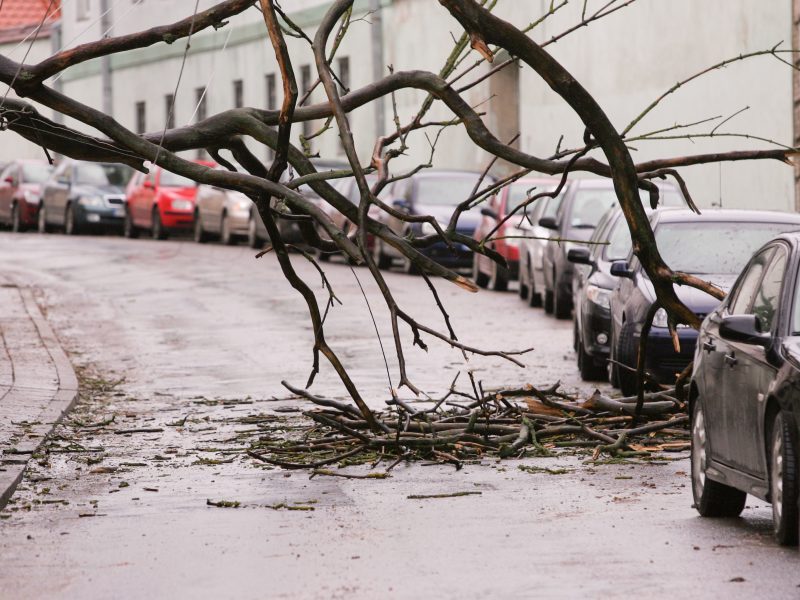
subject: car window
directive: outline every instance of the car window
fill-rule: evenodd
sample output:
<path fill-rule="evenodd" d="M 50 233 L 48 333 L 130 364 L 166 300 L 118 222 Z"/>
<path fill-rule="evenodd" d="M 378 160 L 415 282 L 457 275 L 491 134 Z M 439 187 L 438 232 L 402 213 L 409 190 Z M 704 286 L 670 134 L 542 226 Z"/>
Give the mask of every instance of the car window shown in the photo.
<path fill-rule="evenodd" d="M 76 182 L 81 184 L 94 185 L 112 185 L 123 186 L 127 183 L 131 176 L 133 171 L 128 167 L 123 165 L 108 163 L 87 163 L 76 164 Z"/>
<path fill-rule="evenodd" d="M 194 181 L 186 177 L 162 169 L 159 176 L 160 180 L 160 185 L 164 187 L 192 188 L 197 184 Z"/>
<path fill-rule="evenodd" d="M 480 174 L 468 173 L 425 177 L 419 177 L 415 183 L 416 189 L 415 202 L 422 205 L 437 205 L 454 206 L 468 199 L 480 178 Z M 482 186 L 488 186 L 493 182 L 486 177 L 482 182 Z"/>
<path fill-rule="evenodd" d="M 15 166 L 13 165 L 8 167 L 0 173 L 0 178 L 4 183 L 7 178 L 12 178 L 16 179 Z"/>
<path fill-rule="evenodd" d="M 605 247 L 603 258 L 607 261 L 623 260 L 627 259 L 632 249 L 632 242 L 626 220 L 620 216 L 615 222 L 608 236 L 608 240 L 609 244 Z"/>
<path fill-rule="evenodd" d="M 22 163 L 22 180 L 26 183 L 42 183 L 48 179 L 52 171 L 52 167 L 46 163 L 37 163 L 33 162 L 29 163 Z"/>
<path fill-rule="evenodd" d="M 762 331 L 771 331 L 780 300 L 780 293 L 787 261 L 787 253 L 783 247 L 778 246 L 759 286 L 757 287 L 753 303 L 752 312 L 760 318 Z"/>
<path fill-rule="evenodd" d="M 748 314 L 752 300 L 759 285 L 764 268 L 772 254 L 774 248 L 769 248 L 755 257 L 751 262 L 744 275 L 739 281 L 737 288 L 732 291 L 732 300 L 729 305 L 729 314 Z"/>
<path fill-rule="evenodd" d="M 544 218 L 549 217 L 553 218 L 556 217 L 563 202 L 564 195 L 562 194 L 556 197 L 549 200 L 543 210 L 541 217 Z"/>
<path fill-rule="evenodd" d="M 613 189 L 579 189 L 576 193 L 569 218 L 569 227 L 574 228 L 594 228 L 602 217 L 609 209 L 617 204 L 617 199 L 616 194 Z"/>

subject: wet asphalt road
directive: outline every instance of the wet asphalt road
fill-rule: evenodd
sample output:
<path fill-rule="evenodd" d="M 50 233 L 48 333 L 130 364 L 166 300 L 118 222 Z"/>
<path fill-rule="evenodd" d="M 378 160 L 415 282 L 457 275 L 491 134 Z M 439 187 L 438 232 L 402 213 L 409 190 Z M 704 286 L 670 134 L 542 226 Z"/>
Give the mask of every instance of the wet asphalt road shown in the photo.
<path fill-rule="evenodd" d="M 485 461 L 456 472 L 444 466 L 398 466 L 387 480 L 342 480 L 262 468 L 236 451 L 237 435 L 246 430 L 239 417 L 297 408 L 279 382 L 283 378 L 301 387 L 309 373 L 312 332 L 302 300 L 282 278 L 272 255 L 255 260 L 250 249 L 178 242 L 132 241 L 110 237 L 77 238 L 0 233 L 0 273 L 36 288 L 38 300 L 68 353 L 92 386 L 69 423 L 57 430 L 50 459 L 33 465 L 0 529 L 0 595 L 4 598 L 376 598 L 597 597 L 800 598 L 797 551 L 778 548 L 771 539 L 769 506 L 753 500 L 740 520 L 700 520 L 692 508 L 686 458 L 650 464 L 585 465 L 579 456 L 525 460 L 524 464 L 556 468 L 559 474 L 522 472 L 519 461 Z M 570 389 L 591 392 L 574 369 L 570 322 L 557 322 L 526 306 L 512 293 L 468 293 L 440 282 L 439 290 L 462 342 L 492 349 L 534 348 L 523 370 L 496 357 L 472 357 L 468 365 L 487 387 L 525 383 L 548 385 L 559 379 Z M 389 339 L 386 315 L 364 271 L 333 262 L 326 271 L 342 304 L 329 317 L 328 337 L 371 405 L 381 406 L 389 388 L 378 341 L 355 277 L 360 276 L 386 346 Z M 442 394 L 465 364 L 460 354 L 428 339 L 429 353 L 412 348 L 408 334 L 407 359 L 411 381 L 432 395 Z M 443 323 L 422 280 L 397 273 L 388 276 L 401 304 L 426 324 Z M 345 396 L 332 371 L 324 366 L 313 389 L 321 395 Z M 407 495 L 481 491 L 456 499 L 410 500 Z M 159 433 L 113 435 L 114 426 L 163 428 Z M 297 256 L 298 270 L 310 281 L 320 281 L 313 268 Z M 237 509 L 207 507 L 206 499 L 239 501 Z M 281 504 L 315 510 L 281 510 Z"/>

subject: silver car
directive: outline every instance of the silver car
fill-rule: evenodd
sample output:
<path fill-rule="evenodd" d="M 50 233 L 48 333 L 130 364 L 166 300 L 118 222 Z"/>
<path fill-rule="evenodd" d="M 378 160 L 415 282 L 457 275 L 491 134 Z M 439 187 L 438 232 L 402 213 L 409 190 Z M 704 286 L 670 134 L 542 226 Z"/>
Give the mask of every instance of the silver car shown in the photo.
<path fill-rule="evenodd" d="M 225 245 L 232 245 L 241 240 L 246 240 L 249 246 L 255 248 L 262 246 L 269 236 L 254 203 L 243 193 L 208 185 L 199 185 L 197 193 L 194 220 L 194 240 L 200 244 L 215 238 Z"/>
<path fill-rule="evenodd" d="M 557 212 L 562 195 L 555 198 L 542 198 L 536 201 L 528 211 L 530 222 L 523 223 L 526 237 L 521 240 L 519 251 L 519 296 L 534 308 L 542 306 L 544 296 L 545 282 L 543 267 L 543 257 L 551 231 L 539 225 L 539 220 L 544 217 L 554 217 Z"/>

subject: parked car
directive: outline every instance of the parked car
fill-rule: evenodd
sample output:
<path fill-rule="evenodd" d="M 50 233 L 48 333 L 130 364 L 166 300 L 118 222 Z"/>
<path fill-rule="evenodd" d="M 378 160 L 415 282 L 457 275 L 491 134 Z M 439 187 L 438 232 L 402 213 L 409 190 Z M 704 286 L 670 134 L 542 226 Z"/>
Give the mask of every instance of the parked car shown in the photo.
<path fill-rule="evenodd" d="M 610 351 L 611 314 L 610 303 L 612 293 L 619 280 L 610 274 L 611 265 L 616 261 L 628 259 L 632 244 L 626 221 L 619 207 L 613 207 L 601 219 L 586 247 L 580 246 L 569 249 L 567 259 L 576 265 L 573 282 L 573 304 L 574 346 L 581 375 L 584 380 L 605 380 L 607 376 L 607 361 Z"/>
<path fill-rule="evenodd" d="M 154 239 L 162 240 L 167 238 L 171 232 L 192 231 L 197 184 L 192 180 L 155 166 L 149 173 L 135 173 L 128 185 L 126 193 L 126 208 L 124 226 L 124 236 L 131 238 L 138 237 L 142 230 L 149 230 Z M 206 161 L 195 161 L 199 164 L 212 167 L 214 163 Z"/>
<path fill-rule="evenodd" d="M 360 204 L 361 195 L 354 176 L 330 181 L 331 185 L 351 203 L 356 207 Z M 333 222 L 336 227 L 340 229 L 347 235 L 352 236 L 356 229 L 355 224 L 328 203 L 321 201 L 320 207 Z M 322 261 L 326 261 L 339 252 L 317 252 L 317 257 Z M 371 205 L 368 214 L 372 218 L 377 219 L 381 209 L 375 205 Z M 374 242 L 374 237 L 367 233 L 367 252 L 371 252 Z M 326 240 L 330 239 L 328 233 L 317 225 L 317 231 L 321 238 Z M 377 181 L 377 175 L 366 175 L 367 182 L 371 187 Z M 386 194 L 382 193 L 379 195 L 383 198 Z"/>
<path fill-rule="evenodd" d="M 252 200 L 242 193 L 210 185 L 200 185 L 197 189 L 194 217 L 194 240 L 199 243 L 204 243 L 215 237 L 226 245 L 235 245 L 238 241 L 246 239 L 251 247 L 256 247 L 268 237 L 265 227 Z"/>
<path fill-rule="evenodd" d="M 611 179 L 576 179 L 569 183 L 558 206 L 556 215 L 542 217 L 538 223 L 543 227 L 551 230 L 551 239 L 546 246 L 543 258 L 544 292 L 544 307 L 546 312 L 555 314 L 556 318 L 563 319 L 569 318 L 572 310 L 572 288 L 573 268 L 567 257 L 568 251 L 582 241 L 588 240 L 600 219 L 611 207 L 617 205 L 617 197 Z M 669 184 L 659 184 L 661 195 L 660 206 L 686 206 L 685 201 L 677 188 Z M 650 200 L 646 191 L 641 192 L 643 201 Z"/>
<path fill-rule="evenodd" d="M 744 507 L 747 493 L 772 503 L 774 537 L 783 545 L 797 544 L 798 535 L 798 426 L 800 422 L 800 323 L 800 276 L 800 233 L 789 233 L 769 242 L 754 255 L 741 273 L 727 298 L 705 318 L 699 332 L 690 391 L 692 445 L 691 458 L 692 486 L 695 506 L 702 516 L 732 517 L 739 515 Z"/>
<path fill-rule="evenodd" d="M 134 171 L 126 165 L 114 163 L 97 163 L 65 159 L 54 171 L 49 179 L 43 186 L 42 197 L 38 218 L 39 231 L 43 233 L 50 231 L 55 226 L 62 227 L 67 235 L 74 235 L 90 229 L 121 229 L 124 223 L 125 209 L 125 188 Z"/>
<path fill-rule="evenodd" d="M 661 256 L 672 269 L 700 277 L 727 291 L 753 252 L 768 240 L 784 232 L 800 230 L 800 215 L 780 212 L 721 209 L 705 209 L 700 216 L 687 209 L 664 209 L 653 212 L 650 219 Z M 654 299 L 653 287 L 637 259 L 631 255 L 627 260 L 614 263 L 610 273 L 621 278 L 611 297 L 611 358 L 630 369 L 620 368 L 611 361 L 612 383 L 618 384 L 625 395 L 632 395 L 636 389 L 635 373 L 630 370 L 636 366 L 640 332 L 647 312 Z M 656 312 L 649 335 L 645 368 L 659 383 L 670 384 L 688 364 L 694 355 L 697 332 L 687 327 L 679 327 L 677 331 L 680 343 L 680 352 L 675 352 L 668 328 L 666 312 L 662 309 Z M 706 293 L 688 286 L 677 286 L 676 292 L 683 303 L 701 319 L 717 307 L 719 301 Z"/>
<path fill-rule="evenodd" d="M 400 211 L 413 215 L 431 215 L 445 228 L 457 205 L 469 197 L 481 177 L 481 173 L 465 171 L 424 170 L 410 177 L 396 181 L 386 191 L 387 202 Z M 444 242 L 437 242 L 419 251 L 448 268 L 463 269 L 472 267 L 472 251 L 464 244 L 454 244 L 453 249 Z M 378 216 L 382 222 L 400 236 L 420 237 L 436 233 L 431 223 L 411 223 L 390 215 L 384 211 Z M 396 258 L 401 260 L 404 272 L 415 272 L 415 266 L 397 250 L 377 239 L 373 249 L 375 260 L 380 269 L 389 269 Z M 472 238 L 481 216 L 478 209 L 462 212 L 457 225 L 457 232 Z M 494 181 L 490 176 L 483 179 L 484 187 Z"/>
<path fill-rule="evenodd" d="M 528 220 L 521 210 L 498 228 L 492 235 L 493 240 L 486 243 L 487 247 L 499 253 L 506 261 L 508 267 L 503 267 L 484 255 L 473 252 L 473 279 L 477 285 L 499 291 L 506 291 L 509 282 L 519 279 L 520 251 L 525 236 L 531 235 L 532 223 L 537 222 L 542 209 L 539 204 L 547 204 L 540 199 L 527 207 Z M 526 199 L 530 190 L 537 193 L 554 189 L 558 183 L 556 179 L 521 179 L 505 187 L 491 198 L 480 210 L 482 217 L 473 235 L 476 240 L 481 241 L 495 229 L 500 222 L 504 219 Z"/>
<path fill-rule="evenodd" d="M 53 169 L 47 162 L 38 160 L 18 160 L 10 163 L 0 172 L 0 222 L 11 226 L 12 231 L 19 232 L 37 224 L 38 214 L 42 185 L 49 177 Z"/>
<path fill-rule="evenodd" d="M 543 259 L 545 250 L 552 231 L 539 225 L 540 219 L 544 217 L 555 217 L 563 195 L 563 191 L 556 198 L 541 198 L 529 210 L 530 222 L 527 237 L 521 240 L 520 249 L 519 280 L 519 296 L 532 307 L 541 307 L 543 303 L 544 278 Z"/>

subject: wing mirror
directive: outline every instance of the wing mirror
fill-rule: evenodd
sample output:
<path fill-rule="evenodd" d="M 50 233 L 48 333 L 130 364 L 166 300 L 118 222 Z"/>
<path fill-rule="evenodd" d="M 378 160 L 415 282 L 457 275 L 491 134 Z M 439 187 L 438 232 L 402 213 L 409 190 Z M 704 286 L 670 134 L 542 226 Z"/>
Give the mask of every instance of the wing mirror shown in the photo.
<path fill-rule="evenodd" d="M 480 213 L 482 215 L 490 218 L 496 220 L 498 219 L 498 215 L 495 211 L 488 207 L 485 207 L 481 208 Z"/>
<path fill-rule="evenodd" d="M 4 182 L 8 184 L 13 186 L 15 182 L 13 177 L 9 176 L 9 177 L 4 178 Z"/>
<path fill-rule="evenodd" d="M 610 270 L 610 274 L 613 276 L 631 279 L 633 279 L 635 275 L 634 271 L 630 269 L 627 261 L 621 260 L 612 263 Z"/>
<path fill-rule="evenodd" d="M 761 321 L 757 315 L 731 315 L 723 318 L 719 326 L 719 333 L 722 338 L 727 340 L 762 346 L 767 346 L 771 338 L 770 334 L 762 332 Z"/>
<path fill-rule="evenodd" d="M 155 189 L 155 186 L 153 182 L 149 180 L 145 180 L 143 183 L 143 187 L 146 189 L 151 190 Z"/>
<path fill-rule="evenodd" d="M 539 219 L 538 223 L 541 227 L 552 230 L 558 230 L 558 225 L 554 217 L 543 217 Z"/>
<path fill-rule="evenodd" d="M 410 207 L 410 203 L 406 199 L 402 198 L 397 198 L 392 201 L 392 205 L 395 209 L 403 211 L 408 211 Z"/>
<path fill-rule="evenodd" d="M 584 247 L 577 247 L 569 250 L 567 254 L 567 261 L 577 264 L 582 264 L 591 266 L 595 266 L 595 262 L 591 260 L 589 249 Z"/>

